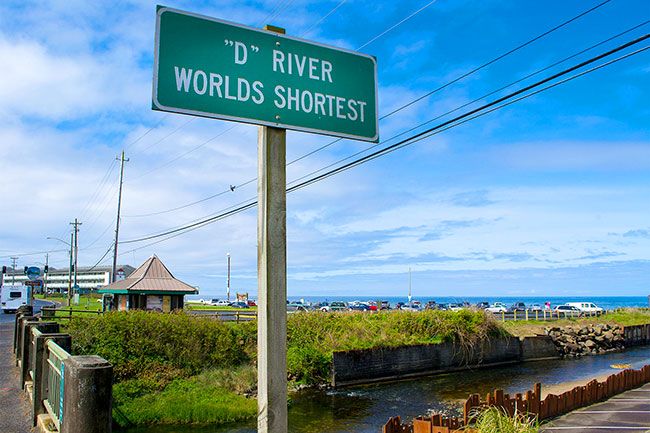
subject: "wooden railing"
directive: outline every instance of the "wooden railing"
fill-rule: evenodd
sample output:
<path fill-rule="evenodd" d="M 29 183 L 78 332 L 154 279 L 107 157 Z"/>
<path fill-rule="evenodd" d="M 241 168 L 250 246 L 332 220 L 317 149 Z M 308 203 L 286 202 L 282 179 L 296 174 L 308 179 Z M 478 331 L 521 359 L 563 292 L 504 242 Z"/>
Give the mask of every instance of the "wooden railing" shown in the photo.
<path fill-rule="evenodd" d="M 529 390 L 525 393 L 511 396 L 502 390 L 497 390 L 488 394 L 483 401 L 478 394 L 470 395 L 464 404 L 462 417 L 446 417 L 438 414 L 427 417 L 418 417 L 414 419 L 412 424 L 403 424 L 400 417 L 393 417 L 383 426 L 382 433 L 439 433 L 468 432 L 467 428 L 473 424 L 473 419 L 483 410 L 489 407 L 495 407 L 499 408 L 511 416 L 518 414 L 523 414 L 541 421 L 557 417 L 579 408 L 588 406 L 644 384 L 650 382 L 650 364 L 639 370 L 625 370 L 610 376 L 603 382 L 594 380 L 583 386 L 578 386 L 559 395 L 549 394 L 545 399 L 541 399 L 541 384 L 536 384 L 533 390 Z"/>
<path fill-rule="evenodd" d="M 66 308 L 42 307 L 41 310 L 41 316 L 45 319 L 72 319 L 73 315 L 78 313 L 81 314 L 99 315 L 103 314 L 103 311 Z"/>

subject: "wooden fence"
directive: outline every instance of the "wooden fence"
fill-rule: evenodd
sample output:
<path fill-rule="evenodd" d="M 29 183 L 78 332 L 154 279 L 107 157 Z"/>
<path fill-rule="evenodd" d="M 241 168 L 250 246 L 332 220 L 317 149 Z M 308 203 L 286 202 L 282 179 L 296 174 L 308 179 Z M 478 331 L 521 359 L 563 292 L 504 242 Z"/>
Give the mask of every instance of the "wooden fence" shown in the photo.
<path fill-rule="evenodd" d="M 469 432 L 464 426 L 471 426 L 474 417 L 483 410 L 489 407 L 495 407 L 500 408 L 513 417 L 515 413 L 536 417 L 540 421 L 557 417 L 579 408 L 588 406 L 644 384 L 650 382 L 650 364 L 639 370 L 625 370 L 610 376 L 603 382 L 594 380 L 583 386 L 578 386 L 559 395 L 550 394 L 542 401 L 541 396 L 541 384 L 536 384 L 533 390 L 529 390 L 525 393 L 511 396 L 502 390 L 497 390 L 488 394 L 483 401 L 478 394 L 470 395 L 464 405 L 462 417 L 447 417 L 439 415 L 433 415 L 429 417 L 416 417 L 411 424 L 402 424 L 400 417 L 394 417 L 389 419 L 382 429 L 382 433 L 440 433 Z"/>

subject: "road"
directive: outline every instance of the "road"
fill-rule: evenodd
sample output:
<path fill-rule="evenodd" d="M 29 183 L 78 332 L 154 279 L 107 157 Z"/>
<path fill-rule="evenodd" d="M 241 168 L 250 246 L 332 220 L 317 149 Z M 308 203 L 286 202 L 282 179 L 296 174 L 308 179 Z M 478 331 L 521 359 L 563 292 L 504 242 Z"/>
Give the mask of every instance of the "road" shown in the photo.
<path fill-rule="evenodd" d="M 53 305 L 53 303 L 49 301 L 41 300 L 34 300 L 34 313 L 40 312 L 41 307 Z M 5 314 L 0 311 L 0 324 L 9 323 L 14 323 L 15 314 Z"/>

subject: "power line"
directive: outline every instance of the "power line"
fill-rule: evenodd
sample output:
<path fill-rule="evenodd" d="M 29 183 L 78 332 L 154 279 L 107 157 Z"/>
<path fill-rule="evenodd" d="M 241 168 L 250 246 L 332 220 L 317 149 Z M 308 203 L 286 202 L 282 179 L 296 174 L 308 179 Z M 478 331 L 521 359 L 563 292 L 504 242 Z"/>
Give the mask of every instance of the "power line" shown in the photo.
<path fill-rule="evenodd" d="M 318 20 L 318 21 L 311 25 L 308 29 L 301 33 L 302 34 L 298 37 L 303 37 L 308 34 L 313 29 L 322 22 L 335 12 L 342 6 L 346 3 L 347 0 L 341 0 L 338 4 L 325 15 Z"/>
<path fill-rule="evenodd" d="M 135 180 L 139 179 L 167 166 L 189 154 L 203 147 L 213 141 L 217 138 L 227 133 L 237 127 L 239 125 L 234 125 L 219 133 L 214 136 L 191 149 L 158 166 L 130 180 L 131 182 Z"/>
<path fill-rule="evenodd" d="M 104 254 L 88 271 L 89 272 L 95 269 L 106 257 L 112 250 L 113 249 L 113 245 L 110 245 L 109 247 Z"/>
<path fill-rule="evenodd" d="M 520 89 L 461 115 L 418 133 L 399 142 L 377 151 L 287 189 L 287 193 L 297 190 L 338 173 L 367 162 L 428 137 L 437 131 L 447 130 L 457 123 L 462 124 L 463 119 L 476 118 L 509 105 L 505 104 L 497 108 L 487 111 L 489 109 L 543 85 L 551 81 L 611 55 L 649 38 L 650 33 L 610 50 Z M 255 206 L 255 201 L 221 214 L 157 234 L 125 241 L 122 243 L 133 243 L 158 238 L 204 225 L 211 222 Z M 520 98 L 516 101 L 525 99 L 533 95 L 584 75 L 644 51 L 649 48 L 646 47 L 640 50 L 630 53 L 581 73 L 539 91 L 531 93 Z"/>
<path fill-rule="evenodd" d="M 457 77 L 451 81 L 401 106 L 387 114 L 380 116 L 379 121 L 389 117 L 421 100 L 426 98 L 471 75 L 542 38 L 595 10 L 612 0 L 607 0 L 561 23 L 508 51 Z M 258 178 L 252 178 L 242 183 L 229 188 L 201 199 L 168 209 L 148 213 L 126 216 L 124 217 L 137 218 L 154 216 L 172 212 L 190 207 L 213 199 L 255 182 Z M 485 95 L 485 97 L 504 89 L 534 75 L 559 64 L 640 27 L 647 24 L 648 20 L 617 35 L 611 37 L 601 42 L 545 68 L 527 76 L 515 82 L 503 87 L 492 93 Z M 287 163 L 288 166 L 300 161 L 338 142 L 342 141 L 342 138 L 337 138 Z M 468 103 L 433 119 L 430 122 L 463 108 L 472 103 Z M 414 129 L 412 128 L 390 139 L 395 138 L 405 133 L 409 132 Z M 374 148 L 380 144 L 376 144 L 369 148 Z"/>
<path fill-rule="evenodd" d="M 404 105 L 383 116 L 386 117 L 390 116 L 406 108 L 451 85 L 473 74 L 498 61 L 509 55 L 514 53 L 525 47 L 571 23 L 592 12 L 610 2 L 612 0 L 605 0 L 597 5 L 575 16 L 529 40 L 481 65 L 475 68 L 447 83 L 431 91 L 426 93 Z"/>
<path fill-rule="evenodd" d="M 423 11 L 438 0 L 433 0 L 428 3 L 419 9 L 382 32 L 369 40 L 369 41 L 357 48 L 357 50 L 361 50 L 372 43 L 378 39 L 412 18 L 418 14 Z"/>

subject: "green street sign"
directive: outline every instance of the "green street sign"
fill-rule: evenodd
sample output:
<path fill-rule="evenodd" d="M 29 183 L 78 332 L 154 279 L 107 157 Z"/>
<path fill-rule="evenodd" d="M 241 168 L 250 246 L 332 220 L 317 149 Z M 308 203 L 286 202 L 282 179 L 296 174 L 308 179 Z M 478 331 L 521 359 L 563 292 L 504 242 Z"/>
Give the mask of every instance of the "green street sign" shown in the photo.
<path fill-rule="evenodd" d="M 157 11 L 153 90 L 153 109 L 157 110 L 224 119 L 374 142 L 378 141 L 376 60 L 372 56 L 320 44 L 174 9 L 158 6 Z"/>

